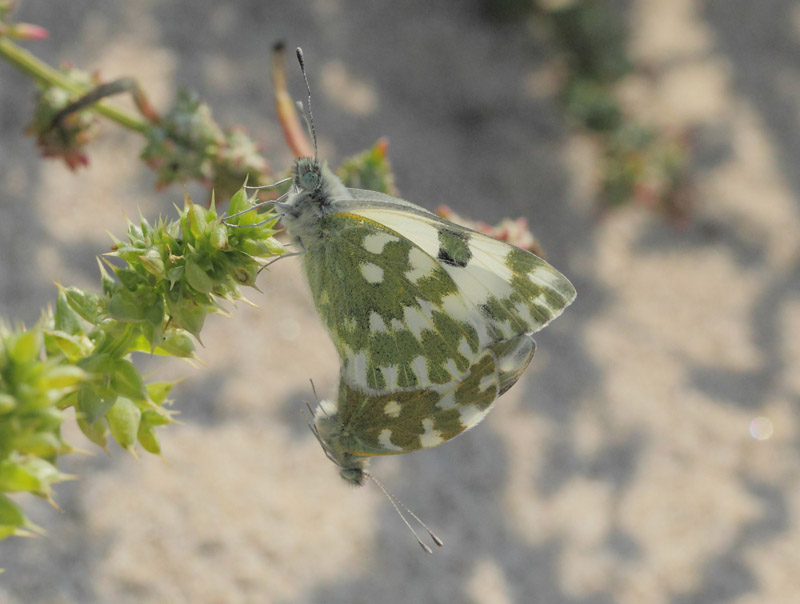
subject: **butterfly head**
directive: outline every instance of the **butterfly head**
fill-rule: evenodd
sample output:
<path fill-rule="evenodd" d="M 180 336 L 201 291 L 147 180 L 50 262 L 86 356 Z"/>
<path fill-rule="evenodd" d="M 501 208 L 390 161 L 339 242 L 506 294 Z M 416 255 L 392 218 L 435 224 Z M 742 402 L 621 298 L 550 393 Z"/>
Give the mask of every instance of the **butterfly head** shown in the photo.
<path fill-rule="evenodd" d="M 321 400 L 314 415 L 312 430 L 317 438 L 327 457 L 339 467 L 341 477 L 347 482 L 355 486 L 363 485 L 368 475 L 366 469 L 369 458 L 352 453 L 349 444 L 350 439 L 347 429 L 342 425 L 336 402 Z"/>
<path fill-rule="evenodd" d="M 322 168 L 318 160 L 308 157 L 301 157 L 295 162 L 294 169 L 294 184 L 299 190 L 314 194 L 320 190 L 323 182 L 322 173 Z"/>

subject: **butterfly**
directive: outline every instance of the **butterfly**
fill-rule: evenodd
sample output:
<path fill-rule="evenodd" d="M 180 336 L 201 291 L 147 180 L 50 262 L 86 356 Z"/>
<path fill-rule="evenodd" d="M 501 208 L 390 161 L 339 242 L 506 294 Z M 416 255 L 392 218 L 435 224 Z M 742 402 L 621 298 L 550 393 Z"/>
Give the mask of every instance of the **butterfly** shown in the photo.
<path fill-rule="evenodd" d="M 316 155 L 316 141 L 309 94 L 309 127 L 314 139 L 315 157 L 300 157 L 294 164 L 289 192 L 274 204 L 290 238 L 301 250 L 303 265 L 315 306 L 335 345 L 341 363 L 336 400 L 321 401 L 314 415 L 312 428 L 328 457 L 339 467 L 342 478 L 360 486 L 368 475 L 365 468 L 371 456 L 402 454 L 440 445 L 480 422 L 498 398 L 516 383 L 534 356 L 536 345 L 531 335 L 548 325 L 574 300 L 576 292 L 569 280 L 537 255 L 446 220 L 413 203 L 378 192 L 348 188 Z M 298 57 L 308 89 L 302 54 L 298 48 Z"/>

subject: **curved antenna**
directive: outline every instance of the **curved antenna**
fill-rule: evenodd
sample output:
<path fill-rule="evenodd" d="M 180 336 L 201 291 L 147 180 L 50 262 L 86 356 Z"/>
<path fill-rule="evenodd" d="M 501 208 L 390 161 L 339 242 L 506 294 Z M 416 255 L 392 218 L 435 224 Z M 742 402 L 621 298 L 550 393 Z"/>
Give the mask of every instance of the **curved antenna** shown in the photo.
<path fill-rule="evenodd" d="M 304 54 L 301 48 L 297 46 L 296 53 L 307 90 L 307 96 L 308 114 L 310 123 L 310 127 L 314 146 L 315 157 L 314 155 L 315 164 L 318 160 L 318 148 L 313 116 L 311 105 L 311 91 L 305 68 Z"/>
<path fill-rule="evenodd" d="M 386 497 L 407 527 L 412 533 L 423 550 L 429 554 L 433 553 L 432 549 L 422 541 L 401 510 L 401 507 L 426 530 L 433 541 L 439 547 L 443 547 L 443 541 L 412 511 L 401 501 L 389 491 L 384 486 L 375 476 L 365 470 L 364 474 L 373 481 L 373 482 Z"/>

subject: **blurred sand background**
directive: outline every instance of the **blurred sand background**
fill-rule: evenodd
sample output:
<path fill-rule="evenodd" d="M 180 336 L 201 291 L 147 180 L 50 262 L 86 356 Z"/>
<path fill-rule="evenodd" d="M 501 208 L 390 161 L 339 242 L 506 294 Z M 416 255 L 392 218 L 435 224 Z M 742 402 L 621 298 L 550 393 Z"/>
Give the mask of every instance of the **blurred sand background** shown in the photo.
<path fill-rule="evenodd" d="M 557 50 L 521 25 L 497 25 L 482 18 L 478 2 L 317 0 L 312 2 L 26 1 L 17 17 L 49 28 L 51 40 L 26 46 L 53 64 L 65 58 L 84 68 L 99 68 L 106 79 L 135 74 L 163 110 L 178 86 L 191 87 L 208 101 L 221 124 L 246 126 L 279 171 L 291 163 L 275 121 L 268 75 L 269 47 L 279 38 L 306 50 L 322 154 L 334 164 L 387 135 L 399 188 L 405 197 L 432 209 L 441 202 L 474 219 L 526 216 L 554 264 L 572 279 L 580 294 L 574 306 L 539 336 L 537 357 L 526 375 L 478 428 L 434 450 L 374 462 L 373 471 L 444 538 L 446 548 L 425 556 L 376 488 L 350 489 L 340 479 L 303 423 L 300 411 L 312 396 L 309 377 L 323 394 L 333 387 L 337 368 L 334 351 L 317 320 L 295 259 L 279 262 L 258 281 L 265 294 L 247 294 L 260 308 L 240 307 L 231 318 L 211 317 L 203 333 L 205 368 L 140 359 L 155 378 L 187 377 L 173 395 L 184 422 L 161 432 L 165 462 L 144 453 L 137 461 L 114 445 L 110 455 L 65 457 L 62 469 L 82 478 L 56 487 L 60 513 L 39 500 L 25 499 L 28 514 L 50 534 L 44 538 L 0 542 L 0 604 L 189 603 L 313 603 L 776 604 L 800 601 L 800 203 L 800 3 L 787 0 L 631 0 L 619 4 L 632 33 L 631 54 L 651 67 L 652 81 L 632 79 L 621 88 L 631 113 L 664 126 L 696 129 L 695 212 L 691 227 L 678 231 L 644 209 L 628 208 L 597 221 L 593 187 L 596 165 L 590 144 L 567 127 L 546 82 Z M 136 159 L 143 140 L 110 125 L 90 152 L 90 167 L 77 173 L 41 159 L 22 131 L 30 118 L 33 83 L 6 64 L 0 64 L 0 316 L 32 323 L 55 296 L 54 282 L 98 288 L 96 257 L 110 246 L 107 232 L 124 233 L 124 216 L 174 214 L 181 187 L 153 193 L 154 175 Z M 293 65 L 289 84 L 297 99 L 305 95 Z M 93 449 L 74 427 L 67 428 L 71 443 Z"/>

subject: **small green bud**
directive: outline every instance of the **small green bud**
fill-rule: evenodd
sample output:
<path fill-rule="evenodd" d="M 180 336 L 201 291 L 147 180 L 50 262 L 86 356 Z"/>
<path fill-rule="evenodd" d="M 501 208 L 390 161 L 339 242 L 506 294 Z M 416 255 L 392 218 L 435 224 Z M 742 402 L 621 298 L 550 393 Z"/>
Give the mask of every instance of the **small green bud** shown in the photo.
<path fill-rule="evenodd" d="M 158 455 L 161 451 L 160 444 L 155 432 L 155 427 L 143 419 L 138 426 L 137 438 L 139 442 L 146 451 Z"/>
<path fill-rule="evenodd" d="M 225 250 L 229 249 L 227 229 L 224 225 L 218 223 L 212 228 L 209 239 L 212 246 L 217 249 L 221 250 Z"/>
<path fill-rule="evenodd" d="M 204 210 L 199 206 L 190 202 L 189 203 L 186 214 L 187 222 L 190 233 L 197 241 L 206 231 L 208 227 Z"/>
<path fill-rule="evenodd" d="M 241 188 L 233 195 L 228 206 L 227 215 L 230 216 L 238 213 L 252 207 L 252 204 L 247 196 L 244 188 Z M 249 217 L 249 213 L 239 216 L 234 219 L 235 224 L 248 224 L 247 220 L 240 220 Z"/>
<path fill-rule="evenodd" d="M 107 445 L 107 439 L 109 430 L 105 420 L 101 419 L 92 423 L 88 422 L 85 417 L 79 416 L 77 418 L 77 424 L 86 437 L 92 442 L 105 449 Z"/>
<path fill-rule="evenodd" d="M 136 442 L 141 418 L 141 411 L 132 400 L 125 397 L 119 397 L 114 405 L 108 412 L 106 416 L 110 430 L 112 435 L 119 445 L 127 450 L 132 450 Z"/>
<path fill-rule="evenodd" d="M 165 268 L 163 260 L 159 251 L 156 248 L 150 247 L 144 255 L 139 256 L 145 269 L 152 274 L 158 277 L 160 277 L 164 275 Z"/>

